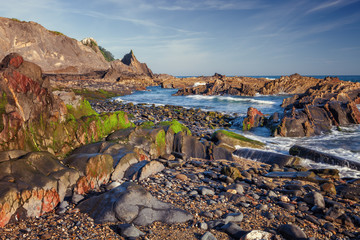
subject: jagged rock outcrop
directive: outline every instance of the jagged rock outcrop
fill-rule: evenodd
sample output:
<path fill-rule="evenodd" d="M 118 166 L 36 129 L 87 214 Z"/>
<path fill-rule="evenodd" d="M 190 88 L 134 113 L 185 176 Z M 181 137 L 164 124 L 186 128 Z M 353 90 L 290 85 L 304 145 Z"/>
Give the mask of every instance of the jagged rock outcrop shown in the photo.
<path fill-rule="evenodd" d="M 124 56 L 122 60 L 115 60 L 111 62 L 111 66 L 107 73 L 104 76 L 104 81 L 110 81 L 119 84 L 124 84 L 128 86 L 133 86 L 133 89 L 142 90 L 151 85 L 155 85 L 153 78 L 154 78 L 154 74 L 152 72 L 145 63 L 140 63 L 136 58 L 132 50 Z"/>
<path fill-rule="evenodd" d="M 39 24 L 32 22 L 25 22 L 14 19 L 0 18 L 0 59 L 4 58 L 7 54 L 14 52 L 21 54 L 26 61 L 30 61 L 38 65 L 47 73 L 59 73 L 82 74 L 94 71 L 101 71 L 109 69 L 110 65 L 104 58 L 100 51 L 95 51 L 98 49 L 97 45 L 93 47 L 89 47 L 74 39 L 66 36 L 58 32 L 48 30 Z"/>
<path fill-rule="evenodd" d="M 132 126 L 124 112 L 120 112 L 98 115 L 91 107 L 87 101 L 81 100 L 78 106 L 66 105 L 61 99 L 62 95 L 60 92 L 56 97 L 52 92 L 48 81 L 42 77 L 42 72 L 40 67 L 35 64 L 25 61 L 19 54 L 9 54 L 2 62 L 0 68 L 0 94 L 1 98 L 0 111 L 0 150 L 4 150 L 21 149 L 29 151 L 38 150 L 47 151 L 60 155 L 65 154 L 78 146 L 98 140 L 115 130 Z"/>
<path fill-rule="evenodd" d="M 360 124 L 360 112 L 356 105 L 360 100 L 360 83 L 356 83 L 341 81 L 336 78 L 326 78 L 320 81 L 314 86 L 308 89 L 305 93 L 293 96 L 284 100 L 282 105 L 285 109 L 284 114 L 274 132 L 274 135 L 293 137 L 311 136 L 320 134 L 328 131 L 334 126 L 342 126 L 350 124 Z"/>
<path fill-rule="evenodd" d="M 216 73 L 213 77 L 200 77 L 192 79 L 192 81 L 187 81 L 190 79 L 186 79 L 186 83 L 177 84 L 173 79 L 171 83 L 163 83 L 163 87 L 164 86 L 170 85 L 174 87 L 183 87 L 174 95 L 194 95 L 192 94 L 201 95 L 230 95 L 249 96 L 253 96 L 270 81 L 262 78 L 240 77 L 227 77 Z M 189 86 L 190 82 L 194 85 Z"/>

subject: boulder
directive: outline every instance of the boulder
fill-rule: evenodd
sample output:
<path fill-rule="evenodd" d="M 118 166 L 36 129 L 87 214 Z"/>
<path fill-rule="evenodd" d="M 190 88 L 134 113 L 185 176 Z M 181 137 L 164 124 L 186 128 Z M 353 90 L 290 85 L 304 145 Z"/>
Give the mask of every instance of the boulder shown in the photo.
<path fill-rule="evenodd" d="M 212 141 L 219 145 L 223 143 L 236 148 L 237 147 L 243 147 L 258 148 L 262 148 L 265 144 L 258 141 L 247 138 L 241 135 L 236 133 L 223 130 L 219 130 L 214 133 L 212 137 Z"/>
<path fill-rule="evenodd" d="M 120 186 L 100 195 L 92 197 L 80 203 L 78 207 L 81 211 L 89 214 L 94 219 L 96 223 L 112 222 L 116 222 L 120 221 L 137 225 L 144 226 L 148 225 L 155 221 L 158 221 L 170 224 L 171 223 L 178 223 L 185 222 L 192 219 L 192 215 L 185 211 L 172 207 L 170 204 L 161 202 L 154 197 L 142 187 L 134 183 L 126 182 Z"/>
<path fill-rule="evenodd" d="M 113 171 L 113 163 L 114 161 L 111 155 L 105 154 L 74 154 L 65 159 L 64 159 L 63 163 L 77 170 L 82 176 L 77 180 L 76 185 L 74 191 L 79 194 L 84 194 L 88 192 L 93 189 L 99 189 L 100 186 L 108 182 Z"/>
<path fill-rule="evenodd" d="M 307 147 L 296 145 L 295 145 L 290 148 L 289 153 L 294 156 L 298 156 L 304 158 L 309 159 L 315 162 L 324 163 L 332 165 L 337 165 L 345 167 L 348 167 L 353 169 L 360 170 L 360 163 L 350 160 L 335 156 L 331 154 L 326 153 L 311 149 Z"/>
<path fill-rule="evenodd" d="M 4 227 L 10 220 L 17 220 L 29 217 L 36 217 L 53 210 L 59 202 L 63 201 L 67 189 L 71 189 L 76 183 L 79 176 L 78 172 L 63 165 L 56 157 L 49 153 L 45 152 L 34 152 L 15 158 L 11 158 L 5 161 L 0 162 L 0 169 L 2 169 L 0 176 L 0 227 Z"/>
<path fill-rule="evenodd" d="M 175 135 L 173 149 L 176 153 L 177 152 L 185 154 L 188 158 L 192 157 L 193 158 L 206 158 L 206 151 L 205 147 L 196 137 L 187 135 L 185 132 L 179 132 Z"/>
<path fill-rule="evenodd" d="M 243 130 L 245 131 L 255 127 L 262 126 L 264 123 L 264 114 L 255 108 L 251 107 L 249 107 L 247 112 L 247 116 L 243 121 Z"/>
<path fill-rule="evenodd" d="M 278 227 L 277 232 L 279 232 L 285 239 L 290 240 L 303 240 L 307 239 L 307 235 L 297 226 L 292 224 L 285 224 Z"/>
<path fill-rule="evenodd" d="M 286 155 L 272 152 L 254 149 L 245 148 L 241 148 L 236 150 L 233 154 L 240 157 L 257 161 L 272 165 L 276 164 L 281 168 L 288 166 L 298 165 L 299 163 L 299 159 L 290 155 Z"/>
<path fill-rule="evenodd" d="M 303 198 L 305 202 L 312 205 L 317 207 L 318 208 L 324 209 L 325 208 L 325 204 L 324 197 L 318 192 L 312 191 L 304 196 Z"/>

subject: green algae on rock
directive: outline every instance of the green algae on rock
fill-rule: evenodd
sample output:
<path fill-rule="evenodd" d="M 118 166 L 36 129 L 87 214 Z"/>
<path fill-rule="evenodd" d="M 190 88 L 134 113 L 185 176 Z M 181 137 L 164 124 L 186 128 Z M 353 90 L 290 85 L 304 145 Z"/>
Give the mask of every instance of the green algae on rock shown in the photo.
<path fill-rule="evenodd" d="M 245 137 L 239 134 L 232 132 L 224 130 L 218 130 L 213 134 L 212 139 L 218 145 L 222 143 L 235 147 L 237 146 L 244 147 L 258 148 L 262 148 L 266 145 L 264 143 L 254 140 Z"/>

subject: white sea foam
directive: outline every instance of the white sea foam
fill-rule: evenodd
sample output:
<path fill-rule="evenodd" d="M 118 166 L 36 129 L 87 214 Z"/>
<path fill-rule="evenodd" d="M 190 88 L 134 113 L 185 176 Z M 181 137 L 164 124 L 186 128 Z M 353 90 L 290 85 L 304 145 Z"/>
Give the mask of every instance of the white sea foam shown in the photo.
<path fill-rule="evenodd" d="M 185 97 L 190 98 L 197 100 L 213 100 L 215 99 L 220 101 L 239 102 L 246 102 L 250 103 L 263 104 L 271 105 L 278 104 L 274 101 L 262 100 L 251 98 L 232 97 L 230 96 L 215 96 L 197 95 L 190 95 Z"/>
<path fill-rule="evenodd" d="M 202 85 L 206 85 L 206 83 L 204 82 L 198 82 L 194 83 L 193 87 L 202 86 Z"/>

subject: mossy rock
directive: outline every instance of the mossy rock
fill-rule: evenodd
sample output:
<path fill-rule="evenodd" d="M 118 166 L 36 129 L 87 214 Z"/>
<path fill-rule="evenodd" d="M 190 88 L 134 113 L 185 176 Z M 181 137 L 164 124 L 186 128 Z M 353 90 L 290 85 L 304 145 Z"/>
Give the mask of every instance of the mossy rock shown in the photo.
<path fill-rule="evenodd" d="M 66 105 L 68 110 L 68 118 L 71 118 L 78 119 L 84 116 L 98 115 L 98 113 L 94 110 L 92 108 L 90 104 L 87 100 L 83 100 L 80 104 L 80 106 L 76 108 L 71 105 Z"/>
<path fill-rule="evenodd" d="M 221 171 L 221 173 L 235 180 L 239 179 L 241 180 L 245 178 L 241 175 L 240 170 L 234 167 L 228 166 L 224 166 Z"/>
<path fill-rule="evenodd" d="M 236 133 L 224 130 L 219 130 L 214 133 L 212 137 L 212 141 L 216 142 L 218 145 L 222 143 L 224 143 L 233 147 L 239 146 L 242 147 L 258 148 L 262 148 L 266 145 L 265 144 L 259 141 L 253 140 Z"/>
<path fill-rule="evenodd" d="M 158 126 L 168 127 L 176 134 L 181 131 L 185 132 L 188 134 L 186 135 L 191 135 L 191 132 L 188 127 L 181 123 L 176 120 L 171 120 L 173 121 L 164 121 L 159 123 Z"/>

